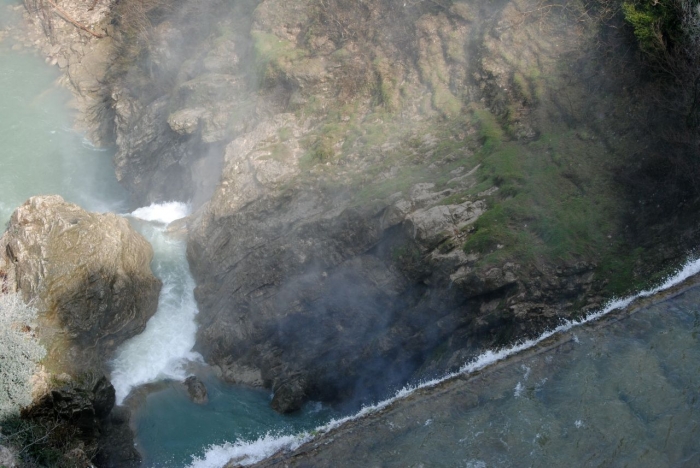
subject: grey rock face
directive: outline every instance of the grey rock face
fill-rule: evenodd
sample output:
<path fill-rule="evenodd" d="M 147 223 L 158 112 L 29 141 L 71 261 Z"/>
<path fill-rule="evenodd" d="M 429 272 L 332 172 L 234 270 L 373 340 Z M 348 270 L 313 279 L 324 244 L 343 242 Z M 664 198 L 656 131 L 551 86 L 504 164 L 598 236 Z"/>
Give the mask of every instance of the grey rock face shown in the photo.
<path fill-rule="evenodd" d="M 89 368 L 105 361 L 120 343 L 142 331 L 148 319 L 155 313 L 161 282 L 151 273 L 150 264 L 153 254 L 150 244 L 130 226 L 126 220 L 113 214 L 93 214 L 67 202 L 58 196 L 32 197 L 14 212 L 6 232 L 0 239 L 0 268 L 5 274 L 7 288 L 21 292 L 26 301 L 33 300 L 40 316 L 40 335 L 49 352 L 49 358 L 71 369 Z"/>
<path fill-rule="evenodd" d="M 399 385 L 420 366 L 432 349 L 456 328 L 469 326 L 478 312 L 476 305 L 471 313 L 460 288 L 450 289 L 450 274 L 473 259 L 467 257 L 427 256 L 444 230 L 456 229 L 476 219 L 485 207 L 479 202 L 416 211 L 414 206 L 425 206 L 421 199 L 407 199 L 403 218 L 386 223 L 388 208 L 375 211 L 348 207 L 344 197 L 303 190 L 280 195 L 272 184 L 244 184 L 255 166 L 241 162 L 229 165 L 230 173 L 210 203 L 197 213 L 190 224 L 188 254 L 198 286 L 195 292 L 200 305 L 199 349 L 222 370 L 223 377 L 234 382 L 262 385 L 274 391 L 272 407 L 284 413 L 298 409 L 306 399 L 340 400 L 370 398 L 392 385 Z M 237 151 L 238 161 L 245 161 L 245 152 Z M 237 197 L 223 196 L 230 189 Z M 418 190 L 420 198 L 428 195 Z"/>

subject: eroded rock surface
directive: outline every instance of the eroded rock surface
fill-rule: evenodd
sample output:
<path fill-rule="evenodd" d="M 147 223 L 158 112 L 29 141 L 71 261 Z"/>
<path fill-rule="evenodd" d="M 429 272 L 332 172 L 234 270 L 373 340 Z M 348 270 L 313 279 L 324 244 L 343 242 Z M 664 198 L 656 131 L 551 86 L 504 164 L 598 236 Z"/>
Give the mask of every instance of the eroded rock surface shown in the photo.
<path fill-rule="evenodd" d="M 133 434 L 128 424 L 129 412 L 124 408 L 119 408 L 113 411 L 115 402 L 115 390 L 106 378 L 102 377 L 91 387 L 75 383 L 55 388 L 22 412 L 23 418 L 64 433 L 65 440 L 63 444 L 80 441 L 74 448 L 64 453 L 62 461 L 76 467 L 91 467 L 94 460 L 100 467 L 140 467 L 141 457 L 133 445 Z M 52 439 L 51 443 L 58 443 Z"/>
<path fill-rule="evenodd" d="M 125 219 L 113 214 L 97 214 L 87 212 L 76 205 L 65 202 L 60 196 L 41 196 L 31 198 L 14 212 L 5 233 L 0 240 L 0 269 L 3 273 L 3 288 L 21 293 L 27 301 L 32 301 L 39 312 L 40 324 L 39 333 L 49 352 L 49 361 L 55 361 L 57 367 L 71 371 L 82 371 L 95 367 L 100 368 L 120 343 L 142 331 L 148 319 L 155 313 L 161 282 L 151 273 L 150 264 L 153 254 L 150 244 L 130 226 Z"/>
<path fill-rule="evenodd" d="M 615 275 L 599 267 L 624 235 L 621 201 L 607 162 L 645 146 L 644 137 L 627 112 L 640 101 L 599 52 L 600 18 L 577 2 L 566 8 L 543 8 L 534 0 L 496 2 L 300 1 L 260 0 L 185 2 L 166 12 L 155 7 L 134 18 L 127 0 L 105 4 L 110 11 L 89 25 L 107 30 L 109 39 L 81 39 L 67 59 L 71 84 L 94 103 L 100 117 L 92 129 L 102 140 L 116 143 L 116 175 L 140 203 L 191 199 L 196 212 L 189 220 L 188 256 L 197 284 L 200 327 L 197 347 L 228 381 L 273 389 L 276 410 L 293 411 L 309 398 L 338 401 L 371 399 L 410 379 L 439 374 L 459 366 L 484 347 L 499 346 L 533 334 L 574 313 L 583 313 L 600 305 L 605 284 L 596 274 Z M 96 53 L 111 57 L 108 68 Z"/>

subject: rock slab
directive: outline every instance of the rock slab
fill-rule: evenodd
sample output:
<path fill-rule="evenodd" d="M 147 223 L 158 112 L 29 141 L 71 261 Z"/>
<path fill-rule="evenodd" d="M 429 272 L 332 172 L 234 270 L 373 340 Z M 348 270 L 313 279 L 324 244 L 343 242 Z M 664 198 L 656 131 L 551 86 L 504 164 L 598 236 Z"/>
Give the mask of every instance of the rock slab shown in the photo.
<path fill-rule="evenodd" d="M 142 331 L 147 321 L 156 311 L 161 283 L 152 273 L 149 266 L 154 254 L 149 243 L 128 224 L 127 220 L 116 215 L 90 213 L 58 196 L 40 196 L 31 198 L 14 212 L 5 233 L 0 240 L 0 269 L 4 291 L 19 291 L 26 301 L 33 301 L 39 312 L 41 338 L 49 352 L 49 361 L 62 361 L 60 367 L 69 372 L 90 369 L 109 358 L 119 344 Z"/>

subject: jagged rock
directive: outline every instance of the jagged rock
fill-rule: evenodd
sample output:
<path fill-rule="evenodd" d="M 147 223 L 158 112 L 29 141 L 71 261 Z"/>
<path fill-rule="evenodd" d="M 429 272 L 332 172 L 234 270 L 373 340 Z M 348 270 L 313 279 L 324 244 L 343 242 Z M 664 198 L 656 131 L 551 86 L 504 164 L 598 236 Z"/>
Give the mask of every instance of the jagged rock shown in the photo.
<path fill-rule="evenodd" d="M 195 108 L 193 109 L 181 109 L 169 115 L 167 122 L 172 130 L 181 135 L 186 135 L 191 134 L 198 130 L 199 124 L 201 119 L 207 110 L 203 108 Z"/>
<path fill-rule="evenodd" d="M 97 214 L 87 212 L 76 205 L 65 202 L 60 196 L 42 196 L 31 198 L 14 212 L 6 232 L 0 240 L 0 267 L 10 288 L 19 291 L 27 301 L 32 300 L 39 311 L 40 325 L 38 331 L 49 351 L 48 359 L 73 371 L 82 371 L 101 364 L 125 340 L 141 332 L 156 309 L 161 283 L 151 272 L 150 265 L 153 254 L 150 244 L 122 218 L 113 214 Z"/>
<path fill-rule="evenodd" d="M 303 377 L 293 376 L 273 386 L 274 393 L 271 405 L 273 409 L 281 413 L 289 413 L 300 409 L 306 398 L 305 391 L 307 387 L 307 382 L 305 382 Z"/>
<path fill-rule="evenodd" d="M 190 376 L 183 382 L 186 388 L 189 396 L 192 401 L 197 404 L 206 404 L 208 401 L 208 395 L 206 387 L 202 381 L 195 376 Z"/>
<path fill-rule="evenodd" d="M 47 427 L 52 426 L 71 438 L 65 441 L 72 446 L 63 456 L 70 466 L 83 467 L 93 466 L 87 453 L 96 453 L 95 460 L 98 466 L 106 468 L 136 467 L 140 465 L 141 459 L 133 444 L 134 435 L 129 426 L 129 410 L 123 407 L 114 407 L 114 388 L 106 378 L 102 376 L 91 390 L 87 390 L 74 383 L 54 389 L 30 406 L 22 411 L 22 418 Z"/>
<path fill-rule="evenodd" d="M 237 364 L 231 360 L 227 360 L 222 363 L 222 366 L 215 366 L 218 376 L 223 379 L 232 383 L 246 385 L 253 387 L 262 387 L 263 385 L 262 374 L 260 369 Z"/>
<path fill-rule="evenodd" d="M 463 290 L 467 297 L 475 297 L 495 292 L 517 283 L 517 276 L 510 269 L 492 268 L 486 271 L 471 271 L 461 276 L 456 275 L 452 278 L 456 286 Z"/>
<path fill-rule="evenodd" d="M 101 437 L 99 441 L 98 450 L 95 460 L 96 465 L 102 468 L 137 468 L 141 466 L 141 457 L 134 445 L 134 435 L 129 425 L 130 417 L 130 411 L 125 407 L 121 407 L 117 406 L 112 410 L 107 418 L 103 421 Z"/>
<path fill-rule="evenodd" d="M 476 221 L 485 210 L 484 202 L 478 201 L 476 203 L 466 202 L 460 205 L 441 205 L 416 211 L 407 216 L 406 227 L 408 234 L 428 246 L 434 246 L 446 239 L 455 235 L 465 226 Z"/>
<path fill-rule="evenodd" d="M 93 408 L 94 406 L 96 416 L 101 419 L 107 417 L 113 408 L 116 402 L 116 396 L 114 388 L 107 378 L 103 376 L 98 381 L 93 388 Z"/>

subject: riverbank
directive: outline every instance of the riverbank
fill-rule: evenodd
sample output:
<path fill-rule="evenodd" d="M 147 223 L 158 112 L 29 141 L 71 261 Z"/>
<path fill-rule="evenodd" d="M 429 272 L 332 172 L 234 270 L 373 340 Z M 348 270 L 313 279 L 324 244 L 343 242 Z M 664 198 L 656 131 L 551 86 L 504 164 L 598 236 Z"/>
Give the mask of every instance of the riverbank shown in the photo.
<path fill-rule="evenodd" d="M 480 357 L 453 376 L 405 389 L 394 398 L 365 409 L 359 414 L 298 437 L 300 442 L 277 446 L 278 453 L 251 466 L 323 466 L 331 462 L 339 466 L 380 463 L 396 466 L 425 463 L 451 465 L 460 462 L 500 466 L 524 462 L 558 464 L 583 457 L 608 462 L 626 461 L 644 465 L 659 463 L 668 465 L 700 458 L 700 445 L 692 443 L 692 417 L 679 420 L 700 408 L 685 408 L 682 402 L 661 400 L 675 397 L 680 391 L 687 398 L 688 353 L 700 353 L 696 340 L 697 323 L 689 330 L 684 322 L 692 315 L 700 296 L 698 272 L 700 266 L 696 260 L 687 264 L 685 270 L 668 279 L 661 291 L 643 293 L 625 307 L 613 309 L 585 324 L 564 327 L 557 333 L 526 345 L 522 351 L 516 347 Z M 630 361 L 628 353 L 660 346 L 666 347 L 656 351 L 660 364 L 643 362 L 637 355 Z M 643 419 L 648 431 L 657 431 L 643 438 L 633 423 L 639 416 L 641 400 L 650 404 Z M 673 375 L 674 385 L 678 385 L 676 372 L 687 377 L 673 392 L 668 392 L 666 379 Z M 684 346 L 660 342 L 658 333 L 684 342 Z M 632 409 L 614 405 L 617 399 L 633 399 Z M 248 458 L 232 455 L 228 466 L 237 466 Z M 662 383 L 637 387 L 637 378 L 649 382 L 659 379 Z M 670 426 L 653 424 L 656 418 L 670 421 Z M 626 439 L 625 449 L 615 448 L 616 441 Z M 591 375 L 592 365 L 606 376 Z M 639 375 L 641 365 L 649 375 Z M 682 353 L 682 362 L 673 362 Z M 517 401 L 531 401 L 532 406 Z M 684 334 L 693 335 L 689 342 Z"/>

